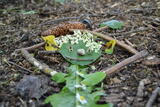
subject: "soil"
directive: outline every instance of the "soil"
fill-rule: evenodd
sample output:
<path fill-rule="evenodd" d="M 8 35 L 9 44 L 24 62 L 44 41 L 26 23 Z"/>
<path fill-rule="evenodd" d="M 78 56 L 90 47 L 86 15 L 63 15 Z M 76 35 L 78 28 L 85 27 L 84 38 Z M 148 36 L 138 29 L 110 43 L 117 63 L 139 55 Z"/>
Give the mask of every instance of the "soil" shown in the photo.
<path fill-rule="evenodd" d="M 44 104 L 44 99 L 48 96 L 54 93 L 59 92 L 62 86 L 51 81 L 50 80 L 51 78 L 38 70 L 32 65 L 19 53 L 14 53 L 15 49 L 23 48 L 28 47 L 41 42 L 39 34 L 43 31 L 47 29 L 51 26 L 54 26 L 61 22 L 68 21 L 75 21 L 80 19 L 78 17 L 82 16 L 89 18 L 92 22 L 93 29 L 99 28 L 99 24 L 102 22 L 114 19 L 123 21 L 125 25 L 122 29 L 116 30 L 106 29 L 108 30 L 101 31 L 101 33 L 106 34 L 114 34 L 119 33 L 119 35 L 113 35 L 112 37 L 125 42 L 128 41 L 137 51 L 148 50 L 150 56 L 160 57 L 160 0 L 89 0 L 75 1 L 63 3 L 56 3 L 52 1 L 44 0 L 27 0 L 22 1 L 18 0 L 14 1 L 4 0 L 0 0 L 0 60 L 0 107 L 47 107 L 51 106 Z M 108 75 L 104 82 L 105 91 L 108 97 L 102 99 L 101 104 L 105 100 L 112 103 L 117 107 L 144 107 L 147 103 L 152 94 L 153 90 L 160 86 L 160 65 L 157 64 L 153 65 L 147 65 L 143 64 L 144 58 L 126 66 L 118 72 L 112 75 Z M 47 77 L 49 82 L 47 90 L 41 97 L 37 99 L 33 98 L 26 98 L 18 94 L 15 88 L 17 84 L 25 75 L 33 75 L 35 76 L 42 75 Z M 116 46 L 113 54 L 111 55 L 104 54 L 94 63 L 89 66 L 95 66 L 96 69 L 93 71 L 99 71 L 107 67 L 110 67 L 115 64 L 120 62 L 129 57 L 133 55 L 120 47 Z M 56 61 L 52 62 L 42 59 L 36 56 L 37 49 L 31 53 L 34 53 L 36 58 L 41 61 L 44 62 L 57 71 L 61 72 L 65 72 L 65 68 L 69 65 L 59 54 L 55 54 Z M 160 94 L 154 99 L 153 107 L 160 107 Z M 142 96 L 137 95 L 139 84 L 143 81 L 144 83 L 144 89 L 142 89 Z M 129 32 L 140 28 L 150 28 L 149 30 L 124 34 L 124 32 Z M 12 62 L 17 64 L 25 68 L 33 72 L 29 72 L 14 65 L 10 63 Z M 22 14 L 25 12 L 19 10 L 24 10 L 28 11 L 32 10 L 37 13 L 31 14 Z M 67 19 L 67 17 L 76 17 L 75 19 L 71 18 Z M 61 18 L 63 20 L 56 20 Z"/>

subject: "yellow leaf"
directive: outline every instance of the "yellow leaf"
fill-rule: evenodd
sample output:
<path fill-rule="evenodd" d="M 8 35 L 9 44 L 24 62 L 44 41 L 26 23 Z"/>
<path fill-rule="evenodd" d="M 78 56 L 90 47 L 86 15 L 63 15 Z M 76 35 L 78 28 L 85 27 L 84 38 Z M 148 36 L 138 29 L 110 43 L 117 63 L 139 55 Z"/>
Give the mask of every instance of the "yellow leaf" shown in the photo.
<path fill-rule="evenodd" d="M 108 54 L 112 54 L 116 43 L 116 40 L 112 40 L 108 42 L 104 45 L 106 46 L 105 52 Z"/>
<path fill-rule="evenodd" d="M 59 49 L 56 47 L 58 47 L 55 40 L 55 36 L 54 35 L 50 35 L 48 36 L 42 37 L 45 42 L 46 42 L 45 47 L 46 50 L 49 51 L 55 51 Z"/>

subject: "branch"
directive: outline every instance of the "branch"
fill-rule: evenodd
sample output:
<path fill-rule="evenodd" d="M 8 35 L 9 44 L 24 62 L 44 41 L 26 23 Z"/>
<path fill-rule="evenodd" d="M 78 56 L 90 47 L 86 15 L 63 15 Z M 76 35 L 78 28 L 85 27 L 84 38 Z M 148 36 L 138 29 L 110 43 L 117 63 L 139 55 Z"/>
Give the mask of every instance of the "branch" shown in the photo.
<path fill-rule="evenodd" d="M 151 56 L 147 58 L 146 59 L 143 63 L 143 64 L 147 65 L 151 65 L 149 66 L 154 65 L 160 65 L 160 58 L 153 56 Z"/>
<path fill-rule="evenodd" d="M 99 32 L 105 30 L 109 27 L 107 26 L 103 26 L 105 27 L 101 27 L 94 30 L 92 31 Z"/>
<path fill-rule="evenodd" d="M 123 67 L 139 59 L 145 57 L 149 54 L 148 51 L 144 50 L 140 52 L 139 52 L 134 55 L 130 57 L 115 65 L 108 69 L 105 69 L 100 72 L 106 72 L 106 74 L 109 74 L 107 75 L 112 74 L 116 72 L 117 72 Z"/>
<path fill-rule="evenodd" d="M 116 39 L 116 44 L 125 49 L 133 54 L 139 53 L 138 52 L 138 51 L 126 44 L 117 40 Z M 109 41 L 111 40 L 115 40 L 115 39 L 107 35 L 102 34 L 94 31 L 85 30 L 81 30 L 79 31 L 85 32 L 89 32 L 97 36 Z M 72 29 L 69 31 L 73 31 L 76 29 Z"/>
<path fill-rule="evenodd" d="M 22 54 L 25 58 L 27 60 L 32 64 L 38 68 L 39 69 L 43 71 L 43 72 L 52 76 L 56 74 L 57 72 L 53 70 L 50 68 L 49 67 L 49 66 L 43 63 L 44 64 L 42 64 L 30 54 L 29 53 L 27 50 L 23 49 L 21 49 Z"/>
<path fill-rule="evenodd" d="M 25 71 L 28 71 L 26 72 L 24 73 L 29 73 L 27 72 L 31 73 L 32 71 L 19 65 L 11 61 L 7 61 L 8 63 L 20 68 L 21 69 Z"/>
<path fill-rule="evenodd" d="M 142 32 L 147 31 L 151 29 L 152 28 L 144 27 L 145 28 L 140 27 L 140 28 L 126 32 L 118 33 L 109 34 L 107 35 L 113 36 L 124 35 L 128 35 L 128 34 Z"/>
<path fill-rule="evenodd" d="M 158 94 L 159 92 L 160 94 L 160 87 L 157 87 L 153 92 L 147 103 L 145 107 L 152 107 L 152 105 L 154 102 L 154 101 L 156 98 Z"/>
<path fill-rule="evenodd" d="M 22 48 L 28 51 L 30 51 L 38 48 L 44 45 L 45 43 L 46 42 L 41 42 L 43 43 L 36 44 L 32 46 L 24 48 Z M 17 52 L 21 51 L 21 49 L 16 49 L 15 52 Z"/>
<path fill-rule="evenodd" d="M 59 53 L 58 51 L 38 51 L 38 55 L 48 55 L 52 54 Z"/>

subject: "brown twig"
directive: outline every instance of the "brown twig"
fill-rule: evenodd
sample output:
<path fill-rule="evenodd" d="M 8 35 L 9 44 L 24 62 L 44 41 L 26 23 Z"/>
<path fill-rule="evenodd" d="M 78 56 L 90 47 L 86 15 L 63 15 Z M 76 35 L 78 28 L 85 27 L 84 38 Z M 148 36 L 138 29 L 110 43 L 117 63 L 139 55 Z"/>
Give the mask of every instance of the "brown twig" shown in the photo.
<path fill-rule="evenodd" d="M 50 62 L 53 63 L 60 63 L 60 62 L 56 57 L 52 56 L 47 56 L 40 54 L 42 55 L 38 55 L 39 58 L 40 56 L 40 58 Z"/>
<path fill-rule="evenodd" d="M 140 28 L 133 30 L 129 31 L 129 32 L 115 33 L 111 34 L 107 34 L 107 35 L 112 36 L 124 35 L 128 35 L 128 34 L 141 32 L 146 31 L 153 28 L 154 27 L 150 28 L 151 27 L 141 28 L 140 26 Z M 99 32 L 105 30 L 109 27 L 107 26 L 106 26 L 99 28 L 92 31 Z"/>
<path fill-rule="evenodd" d="M 160 65 L 160 58 L 158 58 L 154 56 L 150 56 L 146 58 L 146 59 L 143 63 L 143 64 L 148 65 Z"/>
<path fill-rule="evenodd" d="M 131 43 L 128 39 L 124 39 L 126 43 L 132 47 L 135 47 L 135 45 Z"/>
<path fill-rule="evenodd" d="M 52 54 L 59 53 L 58 51 L 38 51 L 38 54 L 41 55 L 48 55 Z"/>
<path fill-rule="evenodd" d="M 92 31 L 99 32 L 105 30 L 109 27 L 107 26 L 106 26 L 99 28 Z"/>
<path fill-rule="evenodd" d="M 8 63 L 20 68 L 21 69 L 23 70 L 31 73 L 32 71 L 21 66 L 11 61 L 7 61 Z"/>
<path fill-rule="evenodd" d="M 147 24 L 147 23 L 143 21 L 143 24 L 150 28 L 151 29 L 153 29 L 157 31 L 157 33 L 159 33 L 160 35 L 160 30 L 159 32 L 158 28 L 155 27 L 150 24 Z"/>
<path fill-rule="evenodd" d="M 158 94 L 159 92 L 160 94 L 160 87 L 157 87 L 152 93 L 152 94 L 147 103 L 145 107 L 152 107 L 152 105 L 154 102 Z"/>
<path fill-rule="evenodd" d="M 106 72 L 106 74 L 109 74 L 107 75 L 112 74 L 118 71 L 123 67 L 135 61 L 148 55 L 148 51 L 144 50 L 140 52 L 139 52 L 134 55 L 130 57 L 115 65 L 108 69 L 105 69 L 100 72 Z"/>
<path fill-rule="evenodd" d="M 38 48 L 44 45 L 46 43 L 44 42 L 40 43 L 29 47 L 23 48 L 24 49 L 28 51 L 30 51 Z M 21 51 L 21 49 L 16 49 L 15 52 L 17 52 Z"/>
<path fill-rule="evenodd" d="M 57 19 L 44 22 L 43 22 L 37 26 L 48 25 L 59 24 L 59 23 L 71 20 L 79 20 L 86 17 L 85 15 L 81 15 L 77 17 L 65 17 Z"/>
<path fill-rule="evenodd" d="M 133 54 L 139 53 L 138 52 L 138 51 L 124 43 L 117 40 L 116 39 L 116 44 L 125 49 Z M 79 30 L 83 32 L 86 31 L 84 32 L 89 32 L 97 36 L 109 41 L 111 40 L 115 40 L 115 39 L 107 35 L 102 34 L 94 31 L 84 30 Z M 71 31 L 74 31 L 76 29 L 71 29 Z"/>
<path fill-rule="evenodd" d="M 147 28 L 141 28 L 141 27 L 138 29 L 132 30 L 128 32 L 116 33 L 112 34 L 108 34 L 108 35 L 113 36 L 123 35 L 127 35 L 132 33 L 136 33 L 144 31 L 147 31 L 151 29 L 152 28 L 145 27 Z"/>
<path fill-rule="evenodd" d="M 144 79 L 140 81 L 139 84 L 137 91 L 137 97 L 141 97 L 141 99 L 144 95 L 144 91 L 143 93 L 144 90 L 144 88 L 145 82 L 144 84 Z"/>
<path fill-rule="evenodd" d="M 45 73 L 51 75 L 52 76 L 57 73 L 56 71 L 50 68 L 49 67 L 49 66 L 43 63 L 44 64 L 41 63 L 30 54 L 29 53 L 27 50 L 23 49 L 21 49 L 22 54 L 25 58 L 27 60 L 32 64 L 41 70 Z"/>

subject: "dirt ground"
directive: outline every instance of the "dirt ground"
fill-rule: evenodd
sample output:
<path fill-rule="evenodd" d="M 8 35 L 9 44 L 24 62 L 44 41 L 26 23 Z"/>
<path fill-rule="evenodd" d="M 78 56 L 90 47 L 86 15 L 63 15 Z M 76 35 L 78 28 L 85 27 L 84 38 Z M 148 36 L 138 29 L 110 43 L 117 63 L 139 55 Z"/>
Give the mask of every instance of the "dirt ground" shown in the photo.
<path fill-rule="evenodd" d="M 77 2 L 75 1 L 63 3 L 62 4 L 56 3 L 46 0 L 35 0 L 28 1 L 30 0 L 23 1 L 19 0 L 13 1 L 5 0 L 1 0 L 0 3 L 0 107 L 49 107 L 50 105 L 44 104 L 44 99 L 48 96 L 55 92 L 59 92 L 62 86 L 59 85 L 50 80 L 50 77 L 39 71 L 27 61 L 23 57 L 20 53 L 15 54 L 14 51 L 19 48 L 28 47 L 38 43 L 42 41 L 40 38 L 39 34 L 43 31 L 51 26 L 54 26 L 61 22 L 68 21 L 68 20 L 73 21 L 79 20 L 80 15 L 81 16 L 89 18 L 92 22 L 93 29 L 98 28 L 100 23 L 105 21 L 114 19 L 123 21 L 126 25 L 122 29 L 114 31 L 109 29 L 100 32 L 104 34 L 109 34 L 113 37 L 126 43 L 127 43 L 139 51 L 146 50 L 148 51 L 150 56 L 160 57 L 160 0 L 84 0 Z M 121 71 L 107 77 L 104 82 L 105 92 L 106 90 L 107 97 L 102 99 L 101 104 L 104 100 L 112 103 L 117 107 L 145 107 L 152 93 L 156 88 L 160 86 L 160 65 L 157 64 L 153 65 L 147 65 L 143 63 L 143 58 L 123 68 Z M 25 98 L 17 94 L 15 87 L 18 82 L 25 76 L 23 75 L 34 75 L 39 76 L 41 75 L 46 76 L 49 82 L 47 90 L 41 97 L 37 99 L 31 98 Z M 104 68 L 109 67 L 133 55 L 120 47 L 116 46 L 115 52 L 111 55 L 104 54 L 94 63 L 90 65 L 95 65 L 97 71 L 101 70 Z M 39 60 L 48 64 L 52 68 L 60 72 L 65 72 L 65 69 L 69 64 L 58 54 L 55 55 L 57 61 L 51 62 L 35 57 Z M 159 94 L 154 101 L 153 107 L 160 107 L 160 91 Z M 33 10 L 37 12 L 33 14 L 23 14 L 20 10 L 27 10 L 25 11 Z M 142 91 L 140 95 L 138 93 L 138 88 L 140 83 L 144 84 L 141 91 Z M 17 64 L 33 72 L 26 71 L 14 65 Z M 143 31 L 139 31 L 136 29 L 142 29 L 144 28 L 148 28 L 148 30 Z M 75 17 L 69 19 L 66 17 Z M 37 49 L 32 53 L 36 53 Z M 56 20 L 61 19 L 63 20 Z"/>

